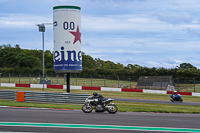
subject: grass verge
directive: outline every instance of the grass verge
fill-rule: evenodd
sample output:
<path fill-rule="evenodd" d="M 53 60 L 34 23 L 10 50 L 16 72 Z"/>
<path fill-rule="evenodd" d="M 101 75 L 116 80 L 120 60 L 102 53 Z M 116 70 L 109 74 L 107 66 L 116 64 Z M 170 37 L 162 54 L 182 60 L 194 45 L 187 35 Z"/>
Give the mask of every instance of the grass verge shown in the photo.
<path fill-rule="evenodd" d="M 192 113 L 199 114 L 200 112 L 200 106 L 183 105 L 177 105 L 165 104 L 149 103 L 144 103 L 128 102 L 122 102 L 116 101 L 118 102 L 115 102 L 117 106 L 119 109 L 119 111 L 128 112 L 152 112 L 169 113 Z"/>
<path fill-rule="evenodd" d="M 118 111 L 123 112 L 151 112 L 170 113 L 189 113 L 200 114 L 200 106 L 181 105 L 173 105 L 163 104 L 145 103 L 128 102 L 124 102 L 116 101 L 115 104 L 117 105 L 118 109 Z M 26 107 L 30 107 L 45 108 L 64 109 L 74 109 L 81 110 L 82 105 L 74 104 L 55 104 L 37 103 L 29 103 L 19 102 L 7 100 L 0 100 L 0 105 L 3 106 L 7 106 Z"/>
<path fill-rule="evenodd" d="M 45 108 L 49 108 L 64 109 L 78 109 L 80 110 L 82 106 L 83 105 L 77 104 L 56 104 L 40 103 L 36 103 L 20 102 L 8 100 L 0 100 L 0 105 L 3 106 L 8 106 L 23 107 L 30 107 Z"/>

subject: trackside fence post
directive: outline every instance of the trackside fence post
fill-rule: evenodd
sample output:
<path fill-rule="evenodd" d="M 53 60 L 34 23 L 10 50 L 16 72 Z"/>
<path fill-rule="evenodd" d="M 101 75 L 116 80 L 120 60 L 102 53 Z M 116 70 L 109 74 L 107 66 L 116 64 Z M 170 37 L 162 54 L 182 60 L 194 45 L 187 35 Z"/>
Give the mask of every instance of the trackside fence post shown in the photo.
<path fill-rule="evenodd" d="M 66 74 L 64 74 L 64 83 L 65 85 L 66 78 Z"/>
<path fill-rule="evenodd" d="M 0 73 L 0 84 L 1 82 L 1 74 L 3 73 Z"/>
<path fill-rule="evenodd" d="M 58 74 L 56 74 L 57 83 L 58 85 Z"/>
<path fill-rule="evenodd" d="M 193 77 L 194 89 L 194 93 L 195 91 L 195 79 Z"/>
<path fill-rule="evenodd" d="M 19 77 L 19 85 L 20 83 L 20 73 L 18 73 Z"/>
<path fill-rule="evenodd" d="M 119 76 L 117 74 L 118 80 L 118 89 L 119 87 Z"/>
<path fill-rule="evenodd" d="M 77 74 L 75 74 L 76 80 L 76 87 L 77 85 Z"/>
<path fill-rule="evenodd" d="M 90 73 L 91 79 L 91 87 L 92 85 L 92 75 Z"/>
<path fill-rule="evenodd" d="M 29 72 L 29 82 L 31 85 L 31 74 Z"/>
<path fill-rule="evenodd" d="M 10 82 L 10 72 L 9 74 L 9 84 Z"/>
<path fill-rule="evenodd" d="M 104 88 L 105 86 L 105 75 L 103 75 L 104 79 Z"/>

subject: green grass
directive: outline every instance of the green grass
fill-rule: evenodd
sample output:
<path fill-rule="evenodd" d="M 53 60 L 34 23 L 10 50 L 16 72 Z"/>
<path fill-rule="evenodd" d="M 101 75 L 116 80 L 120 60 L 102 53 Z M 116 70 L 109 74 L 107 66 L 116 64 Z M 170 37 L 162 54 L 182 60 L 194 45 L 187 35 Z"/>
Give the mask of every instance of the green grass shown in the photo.
<path fill-rule="evenodd" d="M 118 109 L 118 111 L 123 112 L 151 112 L 170 113 L 191 113 L 200 114 L 200 106 L 179 105 L 161 104 L 143 103 L 129 102 L 125 102 L 115 101 L 114 103 L 117 105 Z M 5 100 L 0 100 L 0 105 L 3 106 L 9 106 L 26 107 L 30 107 L 45 108 L 64 109 L 74 109 L 81 110 L 82 105 L 74 104 L 55 104 L 37 103 L 30 103 L 20 102 Z"/>
<path fill-rule="evenodd" d="M 114 101 L 114 102 L 117 106 L 119 111 L 126 112 L 151 112 L 172 113 L 196 113 L 200 114 L 200 106 L 183 105 L 177 104 L 179 105 L 173 104 L 166 104 L 146 103 L 126 102 L 118 101 Z M 161 100 L 165 100 L 170 102 L 169 99 L 169 95 L 163 94 L 142 93 L 132 92 L 126 92 L 96 91 L 101 94 L 105 97 L 127 98 L 140 99 Z M 19 102 L 7 100 L 0 100 L 0 106 L 8 106 L 29 107 L 48 108 L 69 109 L 76 109 L 81 110 L 82 105 L 78 104 L 57 104 L 37 103 L 31 103 Z M 22 91 L 31 91 L 42 92 L 42 88 L 34 88 L 14 87 L 0 87 L 0 90 Z M 192 96 L 182 96 L 183 100 L 189 102 L 200 102 L 200 97 Z M 71 90 L 71 93 L 87 94 L 91 94 L 95 91 L 87 90 Z M 66 90 L 60 89 L 45 89 L 45 92 L 63 93 L 67 91 Z"/>
<path fill-rule="evenodd" d="M 9 106 L 24 107 L 30 107 L 45 108 L 50 108 L 65 109 L 81 109 L 82 105 L 74 104 L 55 104 L 39 103 L 34 103 L 20 102 L 8 100 L 0 100 L 0 105 L 3 106 Z"/>
<path fill-rule="evenodd" d="M 117 106 L 119 109 L 119 111 L 128 112 L 152 112 L 169 113 L 198 113 L 199 115 L 200 111 L 200 106 L 181 105 L 162 104 L 150 103 L 152 104 L 148 103 L 143 103 L 127 102 L 117 102 L 119 101 L 115 102 Z"/>

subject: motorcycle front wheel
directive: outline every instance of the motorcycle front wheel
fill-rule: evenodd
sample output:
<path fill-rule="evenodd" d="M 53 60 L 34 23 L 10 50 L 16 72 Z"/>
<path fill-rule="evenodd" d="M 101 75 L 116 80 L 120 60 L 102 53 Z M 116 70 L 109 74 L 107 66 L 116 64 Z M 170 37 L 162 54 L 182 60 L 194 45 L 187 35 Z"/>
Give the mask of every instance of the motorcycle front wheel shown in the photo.
<path fill-rule="evenodd" d="M 182 104 L 183 101 L 180 97 L 179 102 L 181 102 Z"/>
<path fill-rule="evenodd" d="M 175 101 L 171 98 L 170 97 L 171 102 L 173 102 Z"/>
<path fill-rule="evenodd" d="M 109 108 L 107 108 L 107 111 L 112 114 L 116 113 L 118 109 L 116 105 L 111 104 L 107 106 L 109 106 Z"/>
<path fill-rule="evenodd" d="M 93 109 L 91 105 L 89 104 L 85 104 L 82 106 L 82 110 L 84 113 L 88 113 L 92 112 Z"/>

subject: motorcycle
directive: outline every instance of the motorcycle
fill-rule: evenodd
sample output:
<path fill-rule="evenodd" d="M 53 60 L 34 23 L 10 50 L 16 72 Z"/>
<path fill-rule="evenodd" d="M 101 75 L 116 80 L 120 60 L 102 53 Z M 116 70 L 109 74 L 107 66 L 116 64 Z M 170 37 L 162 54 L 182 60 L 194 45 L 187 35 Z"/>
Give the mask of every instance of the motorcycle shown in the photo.
<path fill-rule="evenodd" d="M 171 102 L 177 101 L 182 102 L 183 102 L 183 101 L 180 94 L 179 94 L 175 96 L 174 95 L 170 95 L 170 98 Z"/>
<path fill-rule="evenodd" d="M 116 105 L 113 103 L 111 103 L 114 99 L 109 98 L 101 100 L 103 101 L 101 103 L 100 100 L 97 98 L 95 98 L 91 96 L 89 97 L 85 100 L 84 106 L 83 104 L 82 109 L 82 110 L 84 113 L 88 113 L 92 112 L 93 108 L 95 111 L 96 112 L 102 112 L 107 111 L 112 114 L 116 113 L 118 109 Z"/>

